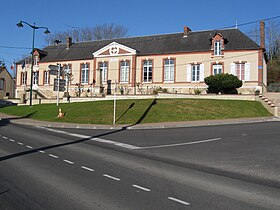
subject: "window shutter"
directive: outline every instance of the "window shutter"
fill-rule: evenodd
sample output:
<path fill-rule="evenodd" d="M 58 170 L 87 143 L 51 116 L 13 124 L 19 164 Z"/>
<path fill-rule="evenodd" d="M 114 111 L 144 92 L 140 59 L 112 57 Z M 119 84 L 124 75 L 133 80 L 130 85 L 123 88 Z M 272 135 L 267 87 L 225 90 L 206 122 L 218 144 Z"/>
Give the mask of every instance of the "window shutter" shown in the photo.
<path fill-rule="evenodd" d="M 236 67 L 235 63 L 231 63 L 230 75 L 231 74 L 232 74 L 236 76 Z"/>
<path fill-rule="evenodd" d="M 204 64 L 200 64 L 200 81 L 203 82 L 204 80 Z"/>
<path fill-rule="evenodd" d="M 250 63 L 245 63 L 245 81 L 250 81 Z"/>
<path fill-rule="evenodd" d="M 187 66 L 187 82 L 191 82 L 191 66 L 189 63 Z"/>

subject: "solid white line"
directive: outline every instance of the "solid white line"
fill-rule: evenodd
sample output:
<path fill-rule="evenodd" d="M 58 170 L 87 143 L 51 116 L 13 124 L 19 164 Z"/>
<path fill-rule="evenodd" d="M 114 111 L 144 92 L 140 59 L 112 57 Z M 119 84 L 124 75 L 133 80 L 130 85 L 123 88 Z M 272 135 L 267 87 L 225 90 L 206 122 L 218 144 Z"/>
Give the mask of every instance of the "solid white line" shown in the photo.
<path fill-rule="evenodd" d="M 82 168 L 89 171 L 93 172 L 95 170 L 90 168 L 83 166 L 80 167 Z"/>
<path fill-rule="evenodd" d="M 130 149 L 140 149 L 140 147 L 135 146 L 123 143 L 113 141 L 109 140 L 102 139 L 98 138 L 93 138 L 90 140 L 94 141 L 104 143 L 110 144 L 125 148 Z"/>
<path fill-rule="evenodd" d="M 146 192 L 152 191 L 150 189 L 142 187 L 138 185 L 131 185 L 134 187 L 140 189 L 144 191 L 148 191 Z"/>
<path fill-rule="evenodd" d="M 54 158 L 58 158 L 59 157 L 52 154 L 49 154 L 49 156 Z"/>
<path fill-rule="evenodd" d="M 8 137 L 4 136 L 1 137 L 4 139 L 8 139 Z"/>
<path fill-rule="evenodd" d="M 28 145 L 26 147 L 31 149 L 34 148 Z"/>
<path fill-rule="evenodd" d="M 183 201 L 173 197 L 168 197 L 168 199 L 185 205 L 190 205 L 190 203 Z"/>
<path fill-rule="evenodd" d="M 74 164 L 74 162 L 67 160 L 62 160 L 65 162 L 70 164 Z"/>
<path fill-rule="evenodd" d="M 114 180 L 116 181 L 120 181 L 120 179 L 116 177 L 110 176 L 112 175 L 104 174 L 103 175 L 103 176 Z"/>
<path fill-rule="evenodd" d="M 19 142 L 16 144 L 23 145 L 23 143 L 21 142 Z"/>
<path fill-rule="evenodd" d="M 171 147 L 178 146 L 187 145 L 191 145 L 196 144 L 209 142 L 221 140 L 223 138 L 212 138 L 214 139 L 210 139 L 198 141 L 183 143 L 174 144 L 164 145 L 153 146 L 141 147 L 138 149 L 143 149 L 158 148 Z"/>
<path fill-rule="evenodd" d="M 40 153 L 45 153 L 45 151 L 39 150 Z"/>
<path fill-rule="evenodd" d="M 76 137 L 84 139 L 86 138 L 90 138 L 90 136 L 83 135 L 81 134 L 67 133 L 66 134 Z"/>
<path fill-rule="evenodd" d="M 8 139 L 10 140 L 9 141 L 14 142 L 16 141 L 12 139 Z"/>

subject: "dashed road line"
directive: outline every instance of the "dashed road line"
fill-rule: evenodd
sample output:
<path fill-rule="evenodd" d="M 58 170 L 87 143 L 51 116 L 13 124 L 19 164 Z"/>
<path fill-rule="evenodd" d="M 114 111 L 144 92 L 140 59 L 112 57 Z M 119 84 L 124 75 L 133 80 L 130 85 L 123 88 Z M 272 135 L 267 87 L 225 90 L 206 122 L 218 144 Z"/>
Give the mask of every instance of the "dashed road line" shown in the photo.
<path fill-rule="evenodd" d="M 4 139 L 8 139 L 8 137 L 4 136 L 1 137 Z"/>
<path fill-rule="evenodd" d="M 103 176 L 116 181 L 120 181 L 120 179 L 118 178 L 107 174 L 103 174 Z"/>
<path fill-rule="evenodd" d="M 82 169 L 92 172 L 95 171 L 94 169 L 86 167 L 87 166 L 81 166 Z"/>
<path fill-rule="evenodd" d="M 74 162 L 64 159 L 63 161 L 69 164 L 74 164 Z"/>
<path fill-rule="evenodd" d="M 191 204 L 187 202 L 173 197 L 168 197 L 168 199 L 176 202 L 184 205 L 189 205 Z"/>
<path fill-rule="evenodd" d="M 10 140 L 9 141 L 14 142 L 16 141 L 12 139 L 8 139 Z"/>
<path fill-rule="evenodd" d="M 30 149 L 32 149 L 34 147 L 27 145 L 26 147 Z"/>
<path fill-rule="evenodd" d="M 45 152 L 46 151 L 39 150 L 40 153 L 44 154 Z"/>
<path fill-rule="evenodd" d="M 149 192 L 152 190 L 138 185 L 131 185 L 134 187 L 144 191 Z"/>
<path fill-rule="evenodd" d="M 22 145 L 24 144 L 21 142 L 17 142 L 17 144 Z"/>
<path fill-rule="evenodd" d="M 49 156 L 55 158 L 60 158 L 58 156 L 51 154 L 49 154 Z"/>

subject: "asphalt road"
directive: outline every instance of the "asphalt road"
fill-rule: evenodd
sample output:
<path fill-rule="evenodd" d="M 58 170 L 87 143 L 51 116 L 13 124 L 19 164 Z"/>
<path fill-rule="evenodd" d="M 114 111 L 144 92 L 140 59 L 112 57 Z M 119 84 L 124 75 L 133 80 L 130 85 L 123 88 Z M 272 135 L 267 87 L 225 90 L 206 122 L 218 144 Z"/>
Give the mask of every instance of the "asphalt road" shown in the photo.
<path fill-rule="evenodd" d="M 280 151 L 279 134 L 279 122 L 266 123 L 169 129 L 149 130 L 93 130 L 71 129 L 53 129 L 6 124 L 0 126 L 0 209 L 255 209 L 280 209 L 280 196 L 279 183 L 280 177 L 278 155 Z"/>

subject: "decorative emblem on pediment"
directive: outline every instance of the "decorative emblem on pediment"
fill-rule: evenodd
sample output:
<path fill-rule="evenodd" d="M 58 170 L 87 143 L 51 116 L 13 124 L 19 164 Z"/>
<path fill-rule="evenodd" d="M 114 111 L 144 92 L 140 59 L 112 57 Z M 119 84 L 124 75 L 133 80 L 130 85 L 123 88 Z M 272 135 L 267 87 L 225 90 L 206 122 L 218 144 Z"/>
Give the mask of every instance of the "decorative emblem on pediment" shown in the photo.
<path fill-rule="evenodd" d="M 114 45 L 110 47 L 109 51 L 110 55 L 117 55 L 119 52 L 119 47 L 115 45 Z"/>

